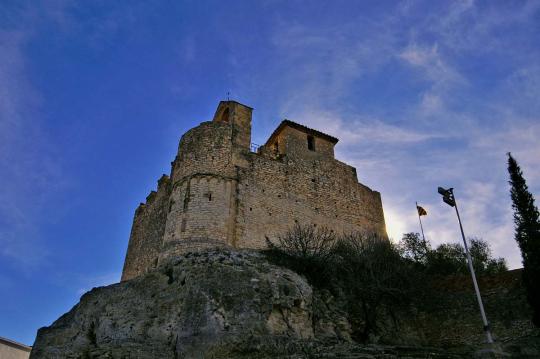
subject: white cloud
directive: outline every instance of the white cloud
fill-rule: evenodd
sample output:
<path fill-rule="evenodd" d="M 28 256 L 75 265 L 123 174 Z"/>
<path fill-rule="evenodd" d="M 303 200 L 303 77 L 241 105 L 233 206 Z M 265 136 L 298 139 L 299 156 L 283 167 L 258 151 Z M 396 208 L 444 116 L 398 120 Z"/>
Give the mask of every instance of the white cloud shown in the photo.
<path fill-rule="evenodd" d="M 23 48 L 34 30 L 27 24 L 33 20 L 29 14 L 17 28 L 0 30 L 0 170 L 1 174 L 0 179 L 0 256 L 13 260 L 24 268 L 29 269 L 41 263 L 48 253 L 45 247 L 40 241 L 39 225 L 48 200 L 66 183 L 65 177 L 57 158 L 54 147 L 42 129 L 42 119 L 39 113 L 39 109 L 42 100 L 39 94 L 33 87 L 26 71 L 26 58 Z"/>
<path fill-rule="evenodd" d="M 533 1 L 511 3 L 476 3 L 472 1 L 452 2 L 448 9 L 441 9 L 441 13 L 432 14 L 426 21 L 431 31 L 447 46 L 455 51 L 474 51 L 478 53 L 493 52 L 502 52 L 512 56 L 513 54 L 507 52 L 508 45 L 514 45 L 506 42 L 507 38 L 500 35 L 500 31 L 511 31 L 526 24 L 535 24 L 535 16 L 540 8 L 540 3 Z M 524 54 L 515 54 L 520 57 Z"/>
<path fill-rule="evenodd" d="M 443 57 L 438 48 L 438 44 L 436 43 L 430 47 L 420 46 L 416 42 L 412 42 L 399 54 L 399 58 L 408 64 L 420 70 L 422 74 L 431 84 L 425 89 L 421 97 L 417 110 L 417 114 L 420 118 L 432 116 L 441 113 L 445 111 L 447 107 L 443 99 L 447 99 L 450 92 L 467 84 L 466 79 L 452 66 L 448 65 L 448 60 Z"/>
<path fill-rule="evenodd" d="M 399 54 L 399 58 L 412 65 L 422 69 L 427 77 L 435 84 L 439 86 L 448 86 L 465 82 L 463 76 L 450 66 L 440 53 L 437 42 L 430 47 L 421 46 L 414 42 L 412 42 Z"/>
<path fill-rule="evenodd" d="M 443 110 L 443 102 L 440 95 L 435 94 L 433 93 L 427 92 L 423 94 L 420 106 L 420 112 L 428 115 L 435 114 Z"/>
<path fill-rule="evenodd" d="M 367 117 L 363 118 L 356 115 L 342 115 L 338 112 L 323 111 L 322 109 L 313 108 L 307 109 L 303 112 L 290 112 L 289 119 L 302 123 L 314 128 L 324 129 L 325 132 L 340 139 L 340 146 L 354 146 L 360 143 L 368 143 L 373 144 L 377 143 L 394 145 L 416 143 L 443 137 L 445 134 L 432 133 L 424 132 L 399 126 L 391 125 L 380 119 Z"/>

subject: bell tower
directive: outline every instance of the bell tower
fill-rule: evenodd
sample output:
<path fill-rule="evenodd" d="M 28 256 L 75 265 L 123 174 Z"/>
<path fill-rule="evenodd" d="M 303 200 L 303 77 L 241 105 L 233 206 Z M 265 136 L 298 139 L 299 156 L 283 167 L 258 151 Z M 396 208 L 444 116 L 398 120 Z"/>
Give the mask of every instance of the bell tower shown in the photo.
<path fill-rule="evenodd" d="M 232 139 L 235 146 L 247 151 L 250 151 L 251 137 L 251 130 L 252 108 L 239 103 L 235 101 L 221 101 L 218 106 L 214 115 L 213 122 L 225 122 L 230 124 L 232 128 Z"/>

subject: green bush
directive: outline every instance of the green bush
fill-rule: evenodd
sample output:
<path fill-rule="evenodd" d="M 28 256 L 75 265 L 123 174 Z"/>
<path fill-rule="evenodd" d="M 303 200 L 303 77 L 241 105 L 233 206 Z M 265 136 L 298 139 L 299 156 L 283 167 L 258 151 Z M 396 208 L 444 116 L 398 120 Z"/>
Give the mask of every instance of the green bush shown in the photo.
<path fill-rule="evenodd" d="M 430 275 L 438 275 L 443 276 L 455 274 L 469 274 L 466 255 L 464 248 L 461 244 L 453 243 L 452 244 L 446 243 L 439 245 L 435 250 L 431 249 L 431 244 L 420 239 L 419 233 L 405 233 L 398 246 L 403 257 L 412 262 L 418 268 L 424 271 Z M 477 275 L 497 274 L 508 270 L 504 258 L 493 258 L 491 250 L 487 242 L 478 238 L 472 238 L 468 240 L 469 244 L 469 250 L 472 258 L 473 266 Z"/>

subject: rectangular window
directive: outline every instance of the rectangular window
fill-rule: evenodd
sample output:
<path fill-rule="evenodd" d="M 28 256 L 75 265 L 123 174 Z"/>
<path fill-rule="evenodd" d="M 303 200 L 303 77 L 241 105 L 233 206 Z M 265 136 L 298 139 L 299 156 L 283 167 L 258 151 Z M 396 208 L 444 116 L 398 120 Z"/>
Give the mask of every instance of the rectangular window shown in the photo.
<path fill-rule="evenodd" d="M 314 137 L 310 135 L 308 135 L 307 138 L 308 149 L 312 151 L 315 151 L 315 144 Z"/>

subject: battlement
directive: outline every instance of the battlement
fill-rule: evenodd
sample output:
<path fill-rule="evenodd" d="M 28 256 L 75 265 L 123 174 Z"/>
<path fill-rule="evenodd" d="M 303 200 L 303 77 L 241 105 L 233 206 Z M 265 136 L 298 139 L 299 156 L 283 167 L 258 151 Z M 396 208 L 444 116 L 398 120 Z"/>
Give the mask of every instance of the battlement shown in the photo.
<path fill-rule="evenodd" d="M 170 176 L 163 175 L 158 182 L 158 186 L 136 210 L 123 272 L 122 280 L 133 278 L 156 266 L 170 256 L 195 250 L 223 246 L 227 247 L 260 249 L 266 246 L 265 237 L 271 238 L 286 231 L 296 223 L 320 225 L 338 233 L 369 231 L 386 236 L 384 217 L 380 194 L 357 182 L 356 169 L 335 159 L 334 148 L 339 139 L 288 120 L 283 121 L 256 153 L 250 151 L 252 108 L 233 101 L 220 101 L 212 121 L 203 123 L 185 133 L 180 140 L 177 156 L 173 162 Z"/>

